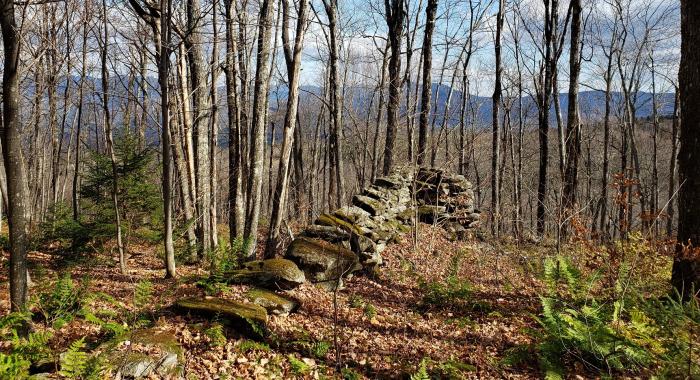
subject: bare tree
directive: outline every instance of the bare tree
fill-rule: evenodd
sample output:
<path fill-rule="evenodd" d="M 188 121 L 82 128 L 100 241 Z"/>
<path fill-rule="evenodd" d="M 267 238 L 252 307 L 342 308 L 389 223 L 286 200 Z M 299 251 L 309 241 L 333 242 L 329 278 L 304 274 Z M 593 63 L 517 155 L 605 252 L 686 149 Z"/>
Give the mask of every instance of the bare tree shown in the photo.
<path fill-rule="evenodd" d="M 293 47 L 290 40 L 289 31 L 290 6 L 289 0 L 282 0 L 283 13 L 282 20 L 282 36 L 285 60 L 287 69 L 289 92 L 285 114 L 281 154 L 271 216 L 270 228 L 266 246 L 265 257 L 274 257 L 279 245 L 280 228 L 284 217 L 288 195 L 289 168 L 296 127 L 299 95 L 299 79 L 305 30 L 307 26 L 308 0 L 300 0 L 298 6 L 298 14 Z"/>
<path fill-rule="evenodd" d="M 438 0 L 428 0 L 426 11 L 426 22 L 422 50 L 423 69 L 420 113 L 419 124 L 418 152 L 417 161 L 420 166 L 424 164 L 427 146 L 428 130 L 428 123 L 431 105 L 432 85 L 431 73 L 432 69 L 432 39 L 435 23 Z"/>
<path fill-rule="evenodd" d="M 384 151 L 383 174 L 387 176 L 393 167 L 394 151 L 399 120 L 398 116 L 400 97 L 401 77 L 400 79 L 401 63 L 401 45 L 402 41 L 404 16 L 404 0 L 385 0 L 385 16 L 388 29 L 388 38 L 390 42 L 391 55 L 388 66 L 389 78 L 389 99 L 387 107 L 387 122 L 386 143 Z"/>
<path fill-rule="evenodd" d="M 563 200 L 564 216 L 573 212 L 576 206 L 576 194 L 578 186 L 578 175 L 579 159 L 581 152 L 581 127 L 580 123 L 578 98 L 579 76 L 581 69 L 581 45 L 582 23 L 582 11 L 581 0 L 572 0 L 570 6 L 572 11 L 570 49 L 569 68 L 569 89 L 568 116 L 566 130 L 566 153 L 563 196 Z M 565 224 L 564 231 L 567 231 Z"/>
<path fill-rule="evenodd" d="M 247 192 L 248 197 L 247 214 L 244 236 L 250 240 L 247 256 L 252 258 L 255 254 L 257 233 L 260 214 L 263 172 L 264 158 L 265 116 L 268 105 L 270 58 L 271 49 L 270 44 L 274 5 L 271 0 L 263 0 L 260 4 L 260 16 L 258 24 L 258 45 L 252 119 L 252 143 L 250 151 L 249 160 L 251 167 L 248 179 Z"/>
<path fill-rule="evenodd" d="M 103 26 L 101 39 L 97 38 L 100 43 L 101 70 L 103 125 L 107 148 L 110 157 L 112 172 L 112 200 L 114 209 L 117 246 L 119 254 L 119 261 L 120 271 L 125 274 L 127 272 L 125 248 L 122 240 L 121 213 L 119 202 L 119 179 L 118 164 L 113 141 L 112 120 L 110 107 L 109 88 L 110 87 L 109 78 L 108 62 L 109 32 L 108 28 L 109 22 L 106 0 L 102 0 L 102 7 Z"/>

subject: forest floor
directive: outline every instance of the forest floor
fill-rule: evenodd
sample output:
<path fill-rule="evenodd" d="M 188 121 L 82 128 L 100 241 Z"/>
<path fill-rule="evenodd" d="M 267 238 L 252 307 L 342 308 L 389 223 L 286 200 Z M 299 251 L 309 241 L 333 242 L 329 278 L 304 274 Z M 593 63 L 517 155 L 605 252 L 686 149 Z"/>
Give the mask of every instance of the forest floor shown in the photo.
<path fill-rule="evenodd" d="M 334 294 L 307 283 L 287 293 L 301 301 L 299 310 L 287 316 L 270 316 L 268 327 L 271 333 L 264 344 L 255 344 L 227 329 L 225 342 L 216 343 L 206 332 L 212 320 L 175 314 L 169 307 L 179 298 L 206 294 L 196 282 L 209 276 L 207 270 L 193 266 L 179 266 L 177 279 L 165 279 L 158 246 L 131 246 L 128 275 L 121 275 L 112 258 L 96 255 L 88 260 L 67 263 L 64 257 L 38 252 L 30 253 L 34 295 L 51 291 L 51 284 L 63 273 L 69 273 L 75 283 L 91 293 L 101 292 L 112 296 L 122 310 L 132 309 L 135 289 L 140 281 L 149 280 L 153 287 L 153 298 L 147 307 L 151 325 L 158 330 L 173 332 L 184 351 L 184 379 L 269 378 L 407 378 L 423 364 L 441 378 L 540 378 L 537 361 L 527 350 L 537 324 L 535 317 L 540 311 L 540 295 L 545 289 L 540 277 L 544 252 L 554 250 L 532 246 L 510 247 L 476 241 L 451 242 L 442 229 L 420 224 L 417 247 L 406 234 L 383 252 L 384 265 L 375 277 L 356 275 L 347 281 L 334 304 Z M 49 345 L 56 352 L 64 352 L 72 342 L 84 336 L 87 342 L 99 342 L 103 337 L 99 327 L 81 318 L 76 318 L 53 332 Z M 7 270 L 0 271 L 0 316 L 9 311 Z M 221 287 L 216 295 L 241 301 L 248 287 L 241 285 Z M 447 280 L 456 294 L 442 302 L 436 301 Z M 519 365 L 505 365 L 516 352 L 531 357 Z M 587 377 L 585 370 L 572 368 L 571 372 Z M 6 255 L 0 267 L 7 268 Z"/>

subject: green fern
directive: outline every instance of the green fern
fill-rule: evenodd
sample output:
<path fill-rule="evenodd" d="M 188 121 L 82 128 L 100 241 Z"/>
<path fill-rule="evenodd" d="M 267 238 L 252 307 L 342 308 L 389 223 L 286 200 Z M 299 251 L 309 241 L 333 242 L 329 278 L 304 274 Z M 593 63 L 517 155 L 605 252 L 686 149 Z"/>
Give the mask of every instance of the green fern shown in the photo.
<path fill-rule="evenodd" d="M 220 324 L 216 323 L 209 328 L 204 331 L 204 333 L 209 339 L 212 345 L 212 346 L 219 347 L 225 345 L 227 341 L 226 337 L 224 333 L 223 326 Z"/>
<path fill-rule="evenodd" d="M 291 369 L 297 375 L 303 376 L 309 373 L 311 368 L 310 367 L 310 366 L 303 361 L 297 359 L 293 356 L 290 354 L 288 357 Z"/>
<path fill-rule="evenodd" d="M 70 379 L 79 379 L 85 374 L 87 367 L 89 356 L 87 353 L 82 351 L 85 347 L 84 337 L 71 344 L 68 350 L 62 355 L 60 360 L 61 368 L 59 374 Z"/>
<path fill-rule="evenodd" d="M 31 362 L 21 355 L 17 354 L 8 354 L 0 353 L 0 379 L 5 380 L 25 378 L 29 376 L 29 369 L 31 365 Z"/>
<path fill-rule="evenodd" d="M 48 322 L 52 324 L 55 329 L 59 329 L 68 322 L 72 320 L 75 315 L 80 309 L 84 300 L 84 289 L 88 288 L 86 286 L 76 287 L 69 274 L 65 274 L 60 277 L 54 285 L 50 293 L 39 294 L 38 307 Z"/>
<path fill-rule="evenodd" d="M 311 350 L 310 350 L 312 355 L 318 358 L 325 358 L 326 354 L 327 354 L 331 347 L 331 343 L 324 341 L 320 341 L 312 343 Z"/>
<path fill-rule="evenodd" d="M 151 282 L 146 280 L 138 281 L 134 291 L 133 302 L 135 309 L 141 310 L 147 307 L 151 303 L 153 295 L 153 286 Z"/>
<path fill-rule="evenodd" d="M 428 360 L 429 359 L 425 358 L 421 360 L 418 370 L 414 374 L 410 375 L 410 380 L 430 380 L 430 377 L 427 368 L 427 364 Z"/>

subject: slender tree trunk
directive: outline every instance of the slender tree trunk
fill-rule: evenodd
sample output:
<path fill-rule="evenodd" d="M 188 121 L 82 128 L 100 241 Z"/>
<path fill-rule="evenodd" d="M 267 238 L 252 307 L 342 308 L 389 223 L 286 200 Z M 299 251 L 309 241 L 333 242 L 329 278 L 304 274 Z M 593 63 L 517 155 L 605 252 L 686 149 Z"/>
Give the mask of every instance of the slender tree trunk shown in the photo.
<path fill-rule="evenodd" d="M 432 38 L 435 25 L 435 20 L 438 3 L 438 0 L 428 0 L 426 11 L 426 22 L 422 50 L 423 68 L 421 100 L 421 106 L 419 122 L 418 153 L 417 157 L 418 165 L 423 165 L 425 161 L 425 156 L 427 148 L 428 128 L 428 124 L 431 105 L 432 85 L 431 73 L 432 69 Z"/>
<path fill-rule="evenodd" d="M 672 125 L 671 146 L 672 145 L 668 181 L 668 217 L 666 223 L 666 233 L 668 237 L 672 236 L 675 211 L 675 205 L 677 201 L 675 186 L 676 184 L 676 176 L 678 137 L 680 118 L 680 92 L 678 87 L 676 87 L 675 92 L 674 109 Z"/>
<path fill-rule="evenodd" d="M 163 166 L 162 171 L 162 181 L 164 216 L 164 241 L 166 278 L 176 277 L 175 256 L 173 241 L 172 208 L 172 194 L 171 139 L 170 130 L 169 77 L 171 30 L 171 0 L 160 0 L 160 8 L 161 14 L 159 46 L 157 47 L 158 57 L 159 82 L 161 91 L 161 136 Z"/>
<path fill-rule="evenodd" d="M 345 195 L 344 193 L 345 189 L 343 170 L 342 147 L 343 130 L 342 117 L 342 100 L 339 88 L 338 66 L 339 56 L 339 50 L 338 41 L 339 35 L 337 17 L 338 7 L 337 0 L 324 0 L 323 3 L 329 22 L 329 47 L 330 51 L 329 64 L 330 111 L 332 120 L 329 141 L 329 154 L 331 194 L 330 195 L 333 207 L 340 207 Z"/>
<path fill-rule="evenodd" d="M 10 261 L 9 266 L 10 288 L 10 303 L 11 311 L 25 311 L 28 294 L 28 288 L 27 284 L 28 274 L 26 257 L 28 239 L 27 232 L 26 213 L 28 208 L 24 162 L 21 145 L 22 141 L 19 110 L 19 73 L 20 37 L 15 19 L 14 0 L 5 0 L 0 3 L 0 27 L 2 31 L 4 52 L 2 113 L 3 119 L 2 143 L 4 164 L 7 177 L 8 189 L 8 214 L 10 246 Z"/>
<path fill-rule="evenodd" d="M 258 31 L 258 49 L 256 63 L 256 71 L 253 106 L 252 123 L 252 143 L 250 151 L 249 162 L 251 166 L 247 187 L 248 202 L 246 223 L 244 235 L 249 240 L 247 256 L 251 258 L 255 255 L 257 243 L 256 239 L 259 221 L 261 201 L 262 182 L 264 159 L 265 115 L 268 104 L 270 57 L 270 51 L 272 20 L 274 5 L 271 0 L 262 0 L 260 7 L 260 15 Z"/>
<path fill-rule="evenodd" d="M 228 180 L 229 190 L 229 219 L 230 241 L 233 245 L 235 240 L 243 235 L 244 229 L 244 220 L 245 216 L 242 183 L 242 147 L 245 143 L 242 139 L 241 129 L 246 128 L 241 119 L 241 104 L 239 96 L 237 79 L 238 75 L 238 65 L 237 58 L 238 50 L 235 23 L 235 0 L 225 0 L 226 24 L 226 39 L 227 47 L 225 71 L 226 80 L 229 142 L 229 176 Z"/>
<path fill-rule="evenodd" d="M 539 113 L 538 133 L 539 139 L 539 172 L 537 194 L 537 232 L 540 237 L 544 235 L 546 227 L 546 211 L 547 177 L 549 148 L 548 143 L 549 121 L 550 98 L 552 91 L 552 80 L 553 76 L 552 71 L 553 51 L 553 28 L 552 13 L 557 14 L 551 9 L 552 5 L 551 0 L 545 0 L 545 28 L 544 35 L 545 53 L 543 67 L 543 72 L 540 82 L 541 87 L 538 95 L 539 107 L 538 105 Z"/>
<path fill-rule="evenodd" d="M 196 199 L 198 228 L 199 252 L 200 256 L 211 250 L 214 245 L 214 239 L 211 226 L 211 215 L 210 211 L 211 203 L 209 131 L 208 98 L 202 52 L 201 28 L 198 24 L 201 20 L 201 12 L 199 0 L 187 0 L 186 4 L 187 22 L 187 37 L 183 41 L 187 51 L 190 75 L 190 85 L 192 93 L 193 107 L 193 121 L 192 126 L 194 134 L 195 154 L 195 180 L 197 195 Z"/>
<path fill-rule="evenodd" d="M 389 99 L 387 113 L 387 126 L 386 143 L 384 152 L 383 175 L 388 175 L 393 167 L 394 154 L 394 150 L 399 121 L 398 116 L 400 97 L 401 77 L 400 79 L 401 65 L 401 48 L 403 29 L 404 13 L 404 0 L 385 0 L 386 19 L 389 30 L 388 36 L 391 46 L 391 56 L 388 69 L 389 71 Z"/>
<path fill-rule="evenodd" d="M 117 247 L 119 254 L 119 260 L 120 270 L 123 275 L 127 273 L 125 249 L 122 240 L 121 213 L 119 202 L 118 166 L 117 159 L 114 147 L 109 95 L 109 74 L 107 65 L 109 40 L 107 7 L 106 0 L 102 0 L 103 14 L 103 34 L 101 44 L 101 70 L 103 123 L 104 131 L 108 153 L 110 157 L 113 178 L 112 181 L 112 199 L 115 216 Z"/>
<path fill-rule="evenodd" d="M 77 123 L 76 130 L 76 140 L 74 170 L 72 185 L 73 220 L 78 221 L 80 216 L 80 211 L 79 186 L 81 167 L 81 135 L 83 119 L 84 101 L 84 91 L 87 66 L 87 52 L 88 24 L 86 19 L 83 23 L 82 37 L 81 70 L 78 97 Z"/>
<path fill-rule="evenodd" d="M 502 75 L 501 52 L 501 36 L 503 27 L 505 7 L 505 0 L 499 0 L 499 6 L 496 18 L 495 53 L 495 71 L 496 69 L 494 89 L 492 100 L 492 145 L 491 168 L 491 212 L 492 216 L 491 225 L 491 232 L 495 237 L 499 237 L 500 209 L 500 195 L 499 191 L 500 187 L 498 171 L 498 165 L 500 149 L 499 125 L 502 87 L 501 80 Z"/>
<path fill-rule="evenodd" d="M 220 70 L 218 43 L 219 33 L 218 23 L 219 0 L 214 0 L 212 5 L 213 9 L 212 14 L 212 28 L 213 38 L 212 42 L 211 77 L 210 100 L 211 98 L 210 134 L 209 151 L 210 167 L 210 182 L 209 186 L 211 195 L 209 208 L 211 237 L 211 249 L 216 249 L 218 245 L 218 213 L 217 209 L 218 205 L 218 161 L 217 156 L 218 140 L 219 122 L 218 118 L 219 114 L 219 100 L 217 87 Z"/>
<path fill-rule="evenodd" d="M 289 0 L 282 0 L 283 9 L 282 36 L 286 66 L 287 66 L 289 89 L 285 114 L 281 151 L 275 193 L 271 215 L 270 229 L 267 241 L 265 255 L 268 259 L 274 256 L 279 247 L 280 229 L 286 208 L 286 204 L 288 196 L 288 189 L 289 167 L 294 139 L 298 106 L 299 90 L 299 80 L 302 54 L 307 15 L 308 0 L 301 0 L 299 4 L 295 38 L 292 47 L 289 35 Z"/>

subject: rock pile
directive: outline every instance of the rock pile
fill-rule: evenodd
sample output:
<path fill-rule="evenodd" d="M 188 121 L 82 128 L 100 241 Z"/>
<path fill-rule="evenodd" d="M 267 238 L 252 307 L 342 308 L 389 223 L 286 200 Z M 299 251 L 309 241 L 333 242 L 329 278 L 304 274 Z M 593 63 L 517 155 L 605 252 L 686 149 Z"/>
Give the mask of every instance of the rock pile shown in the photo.
<path fill-rule="evenodd" d="M 314 223 L 301 232 L 300 236 L 291 243 L 286 253 L 286 258 L 296 263 L 310 282 L 326 284 L 362 268 L 370 272 L 382 263 L 382 251 L 402 232 L 408 232 L 416 221 L 441 225 L 456 239 L 465 239 L 469 230 L 479 226 L 480 215 L 474 206 L 474 195 L 470 183 L 461 175 L 447 173 L 437 169 L 420 168 L 416 171 L 409 169 L 399 170 L 389 176 L 377 179 L 372 185 L 353 197 L 351 205 L 320 215 Z"/>

